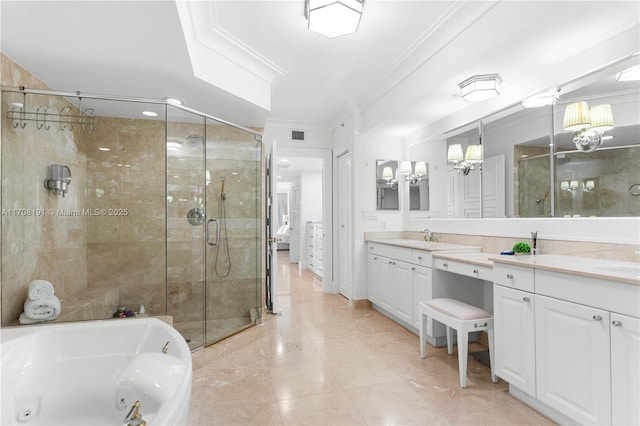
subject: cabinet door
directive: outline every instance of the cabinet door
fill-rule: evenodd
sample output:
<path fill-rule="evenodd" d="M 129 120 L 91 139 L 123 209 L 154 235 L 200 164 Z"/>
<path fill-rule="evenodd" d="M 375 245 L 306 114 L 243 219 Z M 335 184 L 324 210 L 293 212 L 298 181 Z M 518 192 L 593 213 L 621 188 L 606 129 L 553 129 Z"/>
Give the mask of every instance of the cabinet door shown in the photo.
<path fill-rule="evenodd" d="M 640 319 L 613 313 L 611 313 L 611 352 L 612 414 L 612 424 L 623 425 L 640 425 Z"/>
<path fill-rule="evenodd" d="M 414 298 L 413 315 L 413 326 L 419 329 L 421 325 L 419 303 L 423 301 L 427 301 L 432 299 L 432 269 L 430 268 L 419 266 L 414 266 L 412 272 L 412 278 Z"/>
<path fill-rule="evenodd" d="M 368 295 L 368 299 L 372 302 L 377 304 L 378 302 L 379 283 L 378 260 L 378 256 L 373 254 L 368 254 L 367 259 L 367 277 Z"/>
<path fill-rule="evenodd" d="M 391 259 L 378 256 L 378 305 L 382 308 L 392 313 L 393 299 L 393 262 Z"/>
<path fill-rule="evenodd" d="M 534 309 L 535 303 L 534 294 L 501 286 L 494 284 L 493 289 L 495 362 L 496 374 L 512 385 L 532 396 L 536 397 L 535 356 L 535 314 Z"/>
<path fill-rule="evenodd" d="M 609 312 L 552 298 L 536 295 L 535 300 L 537 398 L 581 424 L 609 424 L 611 420 L 611 390 Z"/>
<path fill-rule="evenodd" d="M 399 318 L 408 324 L 412 324 L 413 318 L 413 296 L 412 273 L 412 265 L 406 262 L 394 261 L 394 269 L 393 284 L 395 296 L 393 300 L 394 314 Z"/>

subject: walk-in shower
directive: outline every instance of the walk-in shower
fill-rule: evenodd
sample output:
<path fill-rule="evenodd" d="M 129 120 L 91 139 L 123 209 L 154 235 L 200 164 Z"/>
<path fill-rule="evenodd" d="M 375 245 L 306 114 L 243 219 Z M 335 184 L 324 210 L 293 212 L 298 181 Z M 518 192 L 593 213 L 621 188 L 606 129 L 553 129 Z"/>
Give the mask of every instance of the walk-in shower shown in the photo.
<path fill-rule="evenodd" d="M 127 313 L 139 312 L 143 304 L 147 315 L 169 315 L 192 348 L 213 343 L 261 320 L 261 136 L 248 129 L 232 125 L 191 109 L 152 100 L 12 88 L 2 88 L 2 326 L 18 324 L 30 281 L 40 279 L 52 282 L 63 307 L 58 322 L 110 318 L 122 308 Z M 62 165 L 72 172 L 64 192 L 47 189 L 43 183 L 50 178 L 50 165 Z M 212 218 L 219 223 L 218 233 L 213 238 L 214 226 L 209 226 Z M 208 243 L 218 237 L 216 246 Z"/>

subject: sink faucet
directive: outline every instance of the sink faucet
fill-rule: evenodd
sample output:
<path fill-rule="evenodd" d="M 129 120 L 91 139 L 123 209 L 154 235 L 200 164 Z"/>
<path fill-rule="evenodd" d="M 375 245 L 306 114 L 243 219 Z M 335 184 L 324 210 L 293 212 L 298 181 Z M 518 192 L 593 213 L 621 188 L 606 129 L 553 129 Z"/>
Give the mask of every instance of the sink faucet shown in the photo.
<path fill-rule="evenodd" d="M 425 242 L 437 242 L 437 239 L 433 233 L 433 232 L 426 228 L 424 228 L 419 232 L 427 234 L 423 237 L 423 238 Z"/>
<path fill-rule="evenodd" d="M 125 418 L 124 417 L 123 423 L 127 426 L 146 426 L 146 421 L 143 420 L 141 415 L 139 411 L 140 405 L 140 401 L 136 401 L 132 406 L 129 412 Z"/>

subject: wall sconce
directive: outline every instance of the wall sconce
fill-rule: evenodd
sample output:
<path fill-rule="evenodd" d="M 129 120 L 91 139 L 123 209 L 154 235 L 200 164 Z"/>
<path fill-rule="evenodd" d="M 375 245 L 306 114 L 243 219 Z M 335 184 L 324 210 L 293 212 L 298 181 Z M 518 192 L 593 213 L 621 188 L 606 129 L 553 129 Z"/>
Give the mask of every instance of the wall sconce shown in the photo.
<path fill-rule="evenodd" d="M 402 161 L 400 168 L 400 173 L 405 176 L 405 181 L 409 181 L 411 185 L 415 185 L 419 181 L 427 174 L 427 170 L 426 163 L 422 161 L 415 162 L 415 173 L 412 169 L 411 161 Z"/>
<path fill-rule="evenodd" d="M 382 175 L 382 179 L 386 181 L 386 183 L 390 185 L 392 189 L 396 188 L 397 186 L 397 180 L 394 178 L 393 171 L 392 167 L 386 166 L 383 169 Z"/>
<path fill-rule="evenodd" d="M 458 85 L 461 91 L 461 95 L 465 101 L 474 102 L 485 100 L 500 95 L 499 91 L 501 82 L 501 78 L 496 74 L 490 74 L 488 75 L 481 75 L 473 76 L 462 82 Z"/>
<path fill-rule="evenodd" d="M 475 169 L 474 164 L 482 162 L 482 147 L 478 144 L 473 144 L 468 146 L 464 157 L 463 158 L 461 144 L 454 144 L 449 146 L 448 150 L 447 161 L 454 165 L 454 170 L 459 170 L 464 175 L 468 175 L 470 171 Z"/>
<path fill-rule="evenodd" d="M 71 182 L 71 173 L 69 167 L 61 165 L 54 164 L 49 167 L 48 175 L 48 179 L 44 179 L 44 185 L 46 189 L 51 190 L 57 195 L 62 195 L 64 199 L 65 193 L 66 193 Z"/>
<path fill-rule="evenodd" d="M 586 152 L 591 152 L 597 149 L 603 143 L 603 136 L 605 132 L 614 128 L 614 123 L 611 105 L 607 104 L 598 105 L 590 108 L 585 100 L 567 105 L 564 117 L 564 130 L 573 131 L 574 135 L 573 141 L 579 151 Z"/>
<path fill-rule="evenodd" d="M 584 183 L 583 192 L 589 193 L 594 191 L 595 187 L 595 182 L 592 180 L 585 180 Z"/>
<path fill-rule="evenodd" d="M 364 0 L 306 0 L 305 16 L 308 21 L 308 29 L 327 37 L 332 38 L 356 32 L 362 15 Z"/>
<path fill-rule="evenodd" d="M 560 188 L 561 190 L 573 193 L 577 190 L 579 186 L 579 182 L 576 180 L 573 180 L 569 181 L 561 181 L 560 184 Z"/>

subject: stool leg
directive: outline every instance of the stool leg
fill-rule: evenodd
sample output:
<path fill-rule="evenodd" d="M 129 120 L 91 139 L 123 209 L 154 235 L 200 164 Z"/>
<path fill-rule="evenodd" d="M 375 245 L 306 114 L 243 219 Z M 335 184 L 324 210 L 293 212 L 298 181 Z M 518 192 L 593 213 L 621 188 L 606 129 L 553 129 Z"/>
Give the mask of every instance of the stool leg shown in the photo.
<path fill-rule="evenodd" d="M 449 355 L 453 355 L 453 335 L 452 328 L 446 325 L 447 350 Z"/>
<path fill-rule="evenodd" d="M 491 379 L 493 383 L 497 383 L 498 381 L 497 377 L 495 373 L 494 346 L 494 339 L 493 330 L 492 328 L 487 330 L 488 337 L 489 349 L 490 365 Z"/>
<path fill-rule="evenodd" d="M 459 366 L 460 384 L 461 388 L 466 388 L 467 368 L 468 346 L 468 332 L 460 330 L 458 330 L 457 335 L 457 341 L 459 362 Z"/>
<path fill-rule="evenodd" d="M 420 340 L 420 355 L 423 360 L 426 356 L 426 350 L 425 346 L 426 342 L 426 332 L 427 316 L 421 312 Z"/>

